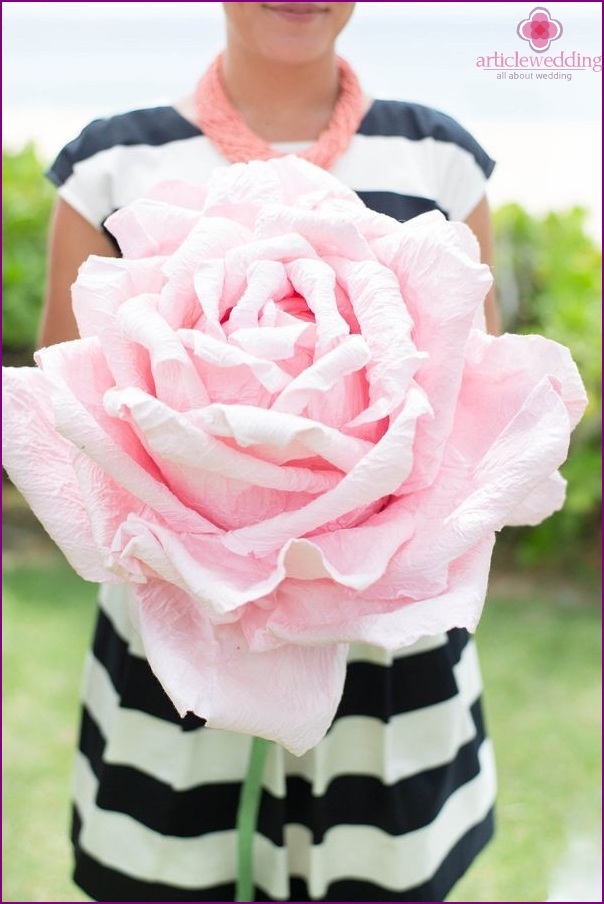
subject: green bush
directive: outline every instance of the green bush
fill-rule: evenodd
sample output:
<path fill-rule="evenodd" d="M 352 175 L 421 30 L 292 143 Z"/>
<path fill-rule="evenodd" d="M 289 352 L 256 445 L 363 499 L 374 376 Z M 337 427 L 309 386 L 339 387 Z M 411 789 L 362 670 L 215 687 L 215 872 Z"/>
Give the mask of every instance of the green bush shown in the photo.
<path fill-rule="evenodd" d="M 43 175 L 43 168 L 36 155 L 33 146 L 29 145 L 23 151 L 14 154 L 3 151 L 3 194 L 2 205 L 3 227 L 3 268 L 2 281 L 3 303 L 3 351 L 18 352 L 31 352 L 35 345 L 45 281 L 46 236 L 55 191 Z"/>
<path fill-rule="evenodd" d="M 495 212 L 496 252 L 495 270 L 506 329 L 512 332 L 539 333 L 564 344 L 570 348 L 586 386 L 589 399 L 588 411 L 573 435 L 569 457 L 561 471 L 568 482 L 567 499 L 564 509 L 535 529 L 506 531 L 506 540 L 519 554 L 523 563 L 537 562 L 547 556 L 568 562 L 576 561 L 580 543 L 600 540 L 601 477 L 601 404 L 602 400 L 601 313 L 601 252 L 585 231 L 586 211 L 578 207 L 563 213 L 550 213 L 540 218 L 531 217 L 517 204 L 509 204 Z"/>

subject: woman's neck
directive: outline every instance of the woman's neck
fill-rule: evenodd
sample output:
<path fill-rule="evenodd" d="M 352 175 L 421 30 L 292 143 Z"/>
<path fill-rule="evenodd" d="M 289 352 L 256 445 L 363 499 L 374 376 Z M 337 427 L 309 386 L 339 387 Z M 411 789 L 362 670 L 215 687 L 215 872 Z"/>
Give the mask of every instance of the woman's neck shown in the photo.
<path fill-rule="evenodd" d="M 268 102 L 265 89 L 261 104 L 249 105 L 247 117 L 253 121 L 254 130 L 226 93 L 222 71 L 223 57 L 219 55 L 198 82 L 194 97 L 196 117 L 194 121 L 203 136 L 225 157 L 233 163 L 265 160 L 284 155 L 273 146 L 280 141 L 305 141 L 307 146 L 297 151 L 299 156 L 324 169 L 330 169 L 347 148 L 358 129 L 365 113 L 367 100 L 351 67 L 343 59 L 338 59 L 338 89 L 335 104 L 322 115 L 314 112 L 318 103 L 327 101 L 326 91 L 320 97 L 314 92 L 314 107 L 309 106 L 310 93 L 306 90 L 301 103 L 293 92 L 296 86 L 291 81 L 286 106 L 272 114 L 272 108 L 283 102 L 284 94 L 282 88 L 271 90 Z M 263 126 L 259 116 L 267 116 L 267 121 Z M 254 83 L 258 91 L 259 80 Z M 259 132 L 271 137 L 264 138 Z"/>
<path fill-rule="evenodd" d="M 225 89 L 231 101 L 253 132 L 268 142 L 283 141 L 311 141 L 316 140 L 329 121 L 338 95 L 339 74 L 336 57 L 332 54 L 308 64 L 288 65 L 279 64 L 251 55 L 244 49 L 227 48 L 224 55 L 222 72 Z"/>

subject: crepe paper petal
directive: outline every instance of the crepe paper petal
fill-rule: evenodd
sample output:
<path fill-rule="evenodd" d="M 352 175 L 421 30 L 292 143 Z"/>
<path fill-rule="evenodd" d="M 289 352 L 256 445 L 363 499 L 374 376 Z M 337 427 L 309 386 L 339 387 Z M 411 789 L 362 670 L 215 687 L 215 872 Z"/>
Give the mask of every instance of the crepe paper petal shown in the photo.
<path fill-rule="evenodd" d="M 289 294 L 292 288 L 284 265 L 281 261 L 265 260 L 260 260 L 249 265 L 247 269 L 247 284 L 231 313 L 228 322 L 228 333 L 245 328 L 251 330 L 257 327 L 264 306 L 268 300 L 280 299 Z"/>
<path fill-rule="evenodd" d="M 224 255 L 225 269 L 225 282 L 221 310 L 221 315 L 225 315 L 232 308 L 236 306 L 247 285 L 249 275 L 259 262 L 269 261 L 285 264 L 301 259 L 313 259 L 318 257 L 312 245 L 300 236 L 290 234 L 267 239 L 255 239 L 229 251 Z"/>
<path fill-rule="evenodd" d="M 136 428 L 155 461 L 160 461 L 165 474 L 165 464 L 174 464 L 188 470 L 189 483 L 196 470 L 231 478 L 258 488 L 267 487 L 287 492 L 324 493 L 337 484 L 339 476 L 332 471 L 291 466 L 283 467 L 262 460 L 227 445 L 193 424 L 183 415 L 141 391 L 134 389 L 109 391 L 105 395 L 106 410 L 114 417 L 127 418 Z M 259 418 L 258 412 L 249 408 L 250 421 Z"/>
<path fill-rule="evenodd" d="M 193 279 L 193 285 L 197 301 L 202 314 L 194 324 L 186 323 L 181 320 L 175 326 L 188 329 L 195 328 L 216 339 L 224 341 L 225 333 L 221 320 L 221 300 L 224 292 L 225 272 L 224 260 L 201 261 L 197 267 Z M 170 316 L 169 312 L 174 306 L 175 292 L 163 294 L 161 310 L 166 318 Z"/>
<path fill-rule="evenodd" d="M 288 383 L 271 404 L 272 411 L 298 415 L 302 413 L 310 402 L 318 399 L 322 404 L 324 395 L 330 392 L 345 377 L 359 372 L 370 360 L 370 353 L 365 341 L 360 335 L 347 336 L 334 348 L 325 354 Z"/>
<path fill-rule="evenodd" d="M 139 295 L 123 304 L 117 315 L 117 321 L 124 339 L 147 350 L 154 390 L 156 397 L 179 412 L 207 404 L 209 400 L 209 396 L 188 352 L 183 346 L 181 339 L 160 314 L 158 308 L 159 297 L 155 295 Z"/>
<path fill-rule="evenodd" d="M 278 463 L 318 456 L 343 472 L 349 472 L 372 447 L 370 443 L 348 435 L 319 422 L 271 409 L 264 412 L 262 417 L 253 417 L 254 409 L 249 406 L 213 404 L 191 414 L 191 422 L 202 425 L 207 432 L 213 435 L 233 439 L 241 449 L 253 446 L 260 457 Z"/>
<path fill-rule="evenodd" d="M 523 406 L 480 460 L 471 463 L 464 457 L 447 456 L 450 466 L 419 502 L 415 518 L 415 532 L 409 543 L 393 556 L 388 573 L 372 587 L 372 592 L 381 596 L 405 595 L 419 599 L 440 591 L 447 578 L 446 564 L 467 552 L 483 537 L 502 528 L 516 508 L 540 486 L 546 475 L 553 474 L 565 456 L 568 443 L 568 419 L 559 396 L 547 383 L 543 383 L 530 393 Z M 544 517 L 555 511 L 559 503 L 559 490 L 553 485 L 551 503 L 541 498 L 541 513 Z"/>
<path fill-rule="evenodd" d="M 68 429 L 62 430 L 61 425 L 66 417 L 71 418 L 70 407 L 81 412 L 84 424 L 89 422 L 92 427 L 99 427 L 114 445 L 116 453 L 120 453 L 129 461 L 133 461 L 156 479 L 160 476 L 157 467 L 128 426 L 107 416 L 103 404 L 103 395 L 115 385 L 99 342 L 93 338 L 40 349 L 35 354 L 35 358 L 44 375 L 54 416 L 55 429 L 60 432 L 77 447 L 88 454 L 89 450 L 83 431 L 77 432 L 77 442 Z"/>
<path fill-rule="evenodd" d="M 2 395 L 2 430 L 4 439 L 3 464 L 9 473 L 14 484 L 26 498 L 32 510 L 50 536 L 65 554 L 72 567 L 84 578 L 91 581 L 112 580 L 112 576 L 104 566 L 102 553 L 95 541 L 73 463 L 77 450 L 55 431 L 52 419 L 52 409 L 43 374 L 26 368 L 3 368 Z"/>
<path fill-rule="evenodd" d="M 222 259 L 232 250 L 249 242 L 252 237 L 249 231 L 238 223 L 223 217 L 215 217 L 209 220 L 201 218 L 175 252 L 166 258 L 162 266 L 162 272 L 167 280 L 167 291 L 176 298 L 187 297 L 192 293 L 196 271 L 199 264 L 207 260 Z"/>
<path fill-rule="evenodd" d="M 562 509 L 565 501 L 567 482 L 558 471 L 538 483 L 534 487 L 514 508 L 506 517 L 506 526 L 536 526 L 552 514 Z"/>
<path fill-rule="evenodd" d="M 289 376 L 285 370 L 274 362 L 265 360 L 250 354 L 235 346 L 196 331 L 188 330 L 181 330 L 179 334 L 183 345 L 190 350 L 198 360 L 208 365 L 214 370 L 218 371 L 217 378 L 224 383 L 229 377 L 222 372 L 227 369 L 243 368 L 248 371 L 261 386 L 271 393 L 280 392 L 289 382 Z"/>
<path fill-rule="evenodd" d="M 288 372 L 294 375 L 299 374 L 312 360 L 312 349 L 315 343 L 316 327 L 310 322 L 299 322 L 268 328 L 242 328 L 229 333 L 229 342 L 233 343 L 252 356 L 262 358 L 269 361 L 284 361 Z"/>
<path fill-rule="evenodd" d="M 548 379 L 561 397 L 567 412 L 571 429 L 577 426 L 585 410 L 588 400 L 580 374 L 568 348 L 556 342 L 537 335 L 522 335 L 506 334 L 496 337 L 473 331 L 468 344 L 466 358 L 466 374 L 472 373 L 473 382 L 477 383 L 489 373 L 497 380 L 499 394 L 503 391 L 503 385 L 522 387 L 522 391 L 537 385 L 542 379 Z"/>
<path fill-rule="evenodd" d="M 336 272 L 323 261 L 303 258 L 288 264 L 285 269 L 293 287 L 306 302 L 316 325 L 316 357 L 320 357 L 332 350 L 338 341 L 345 341 L 350 331 L 349 326 L 338 309 L 335 291 Z"/>
<path fill-rule="evenodd" d="M 352 221 L 344 219 L 341 210 L 338 214 L 317 210 L 307 210 L 279 205 L 267 205 L 256 220 L 256 232 L 259 237 L 272 237 L 287 234 L 295 234 L 307 239 L 323 257 L 343 254 L 349 259 L 362 261 L 373 260 L 374 253 L 362 232 Z"/>
<path fill-rule="evenodd" d="M 398 277 L 401 293 L 414 325 L 413 340 L 418 350 L 428 356 L 418 369 L 414 377 L 431 400 L 434 416 L 418 425 L 418 448 L 425 450 L 416 459 L 414 469 L 405 489 L 410 493 L 432 483 L 440 466 L 445 440 L 450 430 L 456 406 L 467 339 L 476 315 L 492 282 L 489 268 L 479 263 L 477 242 L 465 224 L 449 223 L 435 211 L 420 216 L 403 226 L 400 231 L 377 241 L 378 259 Z"/>
<path fill-rule="evenodd" d="M 147 389 L 152 388 L 152 378 L 148 358 L 143 349 L 123 338 L 117 319 L 117 310 L 128 300 L 141 294 L 160 292 L 166 281 L 157 268 L 157 262 L 142 261 L 128 262 L 122 260 L 91 257 L 80 267 L 77 281 L 72 288 L 73 307 L 79 331 L 83 339 L 95 337 L 103 348 L 103 357 L 117 385 L 136 386 Z"/>
<path fill-rule="evenodd" d="M 198 605 L 213 622 L 220 623 L 241 618 L 241 613 L 236 611 L 247 604 L 269 596 L 285 577 L 285 568 L 276 556 L 256 560 L 234 554 L 223 546 L 220 534 L 200 533 L 185 534 L 154 518 L 151 513 L 145 511 L 142 515 L 130 514 L 122 524 L 114 540 L 110 565 L 114 572 L 134 572 L 137 561 L 146 574 L 157 577 L 181 589 L 191 599 L 191 605 Z"/>
<path fill-rule="evenodd" d="M 146 198 L 136 200 L 107 218 L 104 225 L 117 241 L 123 257 L 132 259 L 171 254 L 177 250 L 199 220 L 199 212 L 194 210 L 185 210 L 172 204 Z"/>
<path fill-rule="evenodd" d="M 186 594 L 158 580 L 132 588 L 140 605 L 140 624 L 142 640 L 152 669 L 166 689 L 181 716 L 191 711 L 205 719 L 208 727 L 246 733 L 278 741 L 295 755 L 300 755 L 317 744 L 333 720 L 343 689 L 346 666 L 347 644 L 337 644 L 312 647 L 288 645 L 260 654 L 250 652 L 239 624 L 212 625 L 202 612 L 191 605 Z"/>
<path fill-rule="evenodd" d="M 551 476 L 566 459 L 569 441 L 568 416 L 561 399 L 548 382 L 544 381 L 533 389 L 520 410 L 497 438 L 473 472 L 473 486 L 451 517 L 466 522 L 464 533 L 480 520 L 485 520 L 498 530 L 505 526 L 509 512 L 521 504 L 526 497 L 542 484 L 544 473 Z M 557 505 L 557 494 L 553 505 Z"/>
<path fill-rule="evenodd" d="M 316 535 L 311 538 L 291 540 L 285 546 L 284 562 L 288 577 L 312 580 L 329 577 L 338 585 L 361 591 L 370 588 L 385 573 L 392 557 L 412 536 L 414 529 L 413 517 L 404 510 L 404 504 L 399 501 L 374 515 L 364 522 L 362 532 L 354 528 L 344 528 Z"/>
<path fill-rule="evenodd" d="M 390 429 L 365 457 L 333 488 L 297 511 L 266 519 L 259 524 L 229 532 L 224 538 L 225 546 L 241 554 L 263 555 L 283 545 L 289 538 L 302 536 L 360 509 L 366 509 L 395 491 L 405 479 L 412 465 L 412 449 L 417 419 L 431 410 L 423 394 L 413 389 L 408 395 L 405 405 Z"/>
<path fill-rule="evenodd" d="M 261 166 L 255 167 L 256 161 L 251 161 L 248 166 L 241 166 L 217 168 L 206 186 L 206 196 L 200 209 L 204 216 L 209 217 L 217 215 L 225 216 L 252 228 L 256 221 L 259 211 L 267 204 L 279 202 L 283 199 L 284 183 L 275 170 L 271 171 Z"/>
<path fill-rule="evenodd" d="M 401 598 L 394 606 L 391 599 L 368 599 L 366 594 L 339 593 L 332 582 L 323 581 L 314 586 L 306 581 L 288 579 L 280 585 L 275 605 L 265 623 L 265 631 L 279 642 L 302 644 L 330 643 L 337 637 L 339 641 L 368 643 L 390 651 L 395 651 L 414 643 L 422 637 L 435 636 L 456 627 L 475 631 L 485 600 L 494 536 L 490 535 L 453 563 L 448 571 L 447 585 L 439 592 L 418 600 Z"/>
<path fill-rule="evenodd" d="M 426 354 L 418 352 L 411 338 L 412 322 L 405 308 L 398 284 L 392 273 L 380 264 L 364 261 L 360 263 L 339 262 L 335 265 L 340 283 L 345 287 L 362 334 L 366 339 L 371 355 L 367 370 L 369 389 L 369 406 L 350 423 L 351 427 L 377 420 L 390 414 L 403 402 L 411 380 Z"/>
<path fill-rule="evenodd" d="M 220 529 L 182 503 L 161 480 L 159 471 L 133 433 L 117 420 L 106 417 L 102 404 L 105 382 L 101 381 L 102 391 L 97 396 L 95 405 L 87 407 L 79 397 L 78 392 L 94 394 L 101 368 L 94 365 L 99 361 L 93 354 L 94 340 L 78 340 L 44 349 L 37 353 L 43 366 L 43 372 L 50 399 L 54 430 L 99 465 L 105 473 L 143 505 L 148 505 L 161 517 L 186 530 L 216 533 Z M 95 371 L 94 377 L 86 379 L 89 369 Z"/>
<path fill-rule="evenodd" d="M 162 181 L 151 188 L 146 194 L 146 198 L 186 209 L 192 209 L 198 213 L 202 210 L 208 195 L 207 185 L 188 182 L 175 179 Z"/>

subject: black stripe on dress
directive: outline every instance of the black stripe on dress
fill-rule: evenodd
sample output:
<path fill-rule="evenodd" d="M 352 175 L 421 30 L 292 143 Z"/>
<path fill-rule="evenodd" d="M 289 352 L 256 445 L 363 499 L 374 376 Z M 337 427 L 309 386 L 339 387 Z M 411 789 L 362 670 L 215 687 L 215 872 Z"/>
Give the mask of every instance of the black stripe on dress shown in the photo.
<path fill-rule="evenodd" d="M 120 697 L 120 705 L 125 708 L 139 711 L 171 723 L 179 725 L 185 731 L 197 729 L 205 724 L 204 720 L 190 713 L 183 719 L 179 715 L 173 704 L 154 674 L 147 660 L 130 654 L 126 643 L 117 632 L 108 616 L 100 609 L 93 644 L 93 652 L 97 660 L 103 665 Z"/>
<path fill-rule="evenodd" d="M 459 690 L 452 667 L 458 663 L 470 636 L 463 629 L 455 629 L 448 634 L 449 642 L 431 650 L 403 656 L 394 660 L 391 665 L 385 666 L 367 662 L 357 661 L 348 664 L 344 690 L 335 718 L 347 716 L 369 716 L 387 723 L 393 716 L 417 710 L 450 700 L 457 695 Z"/>
<path fill-rule="evenodd" d="M 198 128 L 186 119 L 171 106 L 162 106 L 153 108 L 137 110 L 102 119 L 95 120 L 85 127 L 77 138 L 68 143 L 59 154 L 45 175 L 59 188 L 70 177 L 76 164 L 90 158 L 103 151 L 119 146 L 149 145 L 156 147 L 175 141 L 198 137 L 202 134 Z"/>
<path fill-rule="evenodd" d="M 437 141 L 454 144 L 470 153 L 487 178 L 492 174 L 495 163 L 471 134 L 454 119 L 441 111 L 419 104 L 393 100 L 375 100 L 358 128 L 358 133 L 366 136 L 401 137 L 413 141 L 431 138 Z"/>
<path fill-rule="evenodd" d="M 404 195 L 395 192 L 385 191 L 371 191 L 357 190 L 356 193 L 366 206 L 373 210 L 391 217 L 400 222 L 404 222 L 423 213 L 438 210 L 448 218 L 447 212 L 437 204 L 435 200 L 426 198 L 420 196 Z"/>

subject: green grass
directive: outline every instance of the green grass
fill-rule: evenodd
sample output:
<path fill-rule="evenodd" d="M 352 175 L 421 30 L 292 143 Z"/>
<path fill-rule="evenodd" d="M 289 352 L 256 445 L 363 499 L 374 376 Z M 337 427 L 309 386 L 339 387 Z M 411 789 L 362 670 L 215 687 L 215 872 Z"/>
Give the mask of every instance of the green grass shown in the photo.
<path fill-rule="evenodd" d="M 496 746 L 500 789 L 497 838 L 456 889 L 451 901 L 545 901 L 550 878 L 574 833 L 597 836 L 599 815 L 596 802 L 599 778 L 600 625 L 598 607 L 555 586 L 502 594 L 496 582 L 477 635 L 485 679 L 488 724 Z M 96 587 L 81 582 L 58 556 L 47 553 L 35 565 L 7 557 L 4 579 L 5 621 L 4 644 L 5 704 L 5 806 L 4 901 L 87 901 L 70 882 L 70 856 L 67 838 L 70 771 L 77 724 L 81 665 L 91 631 Z"/>
<path fill-rule="evenodd" d="M 600 851 L 598 836 L 600 824 L 599 800 L 601 769 L 600 721 L 601 707 L 601 637 L 599 593 L 593 595 L 593 605 L 579 604 L 573 593 L 561 598 L 551 589 L 534 589 L 530 598 L 511 600 L 493 595 L 489 600 L 477 634 L 484 681 L 487 721 L 495 747 L 498 769 L 499 792 L 497 837 L 450 897 L 451 901 L 545 901 L 552 876 L 574 837 L 591 838 Z"/>
<path fill-rule="evenodd" d="M 3 653 L 4 707 L 4 799 L 3 804 L 4 848 L 3 901 L 82 901 L 89 900 L 70 881 L 69 806 L 72 760 L 78 722 L 78 698 L 84 654 L 92 629 L 96 587 L 80 580 L 58 555 L 44 558 L 44 564 L 38 567 L 27 564 L 5 569 L 3 584 L 4 616 Z"/>

